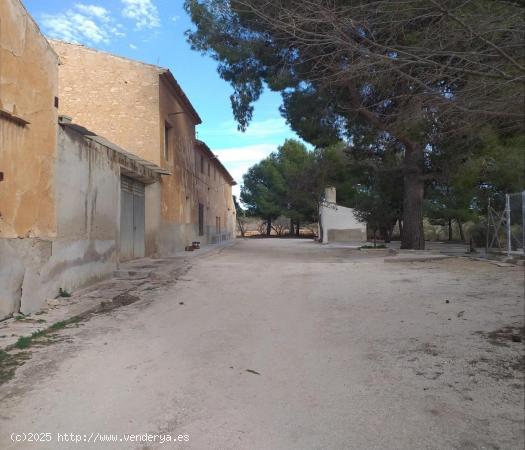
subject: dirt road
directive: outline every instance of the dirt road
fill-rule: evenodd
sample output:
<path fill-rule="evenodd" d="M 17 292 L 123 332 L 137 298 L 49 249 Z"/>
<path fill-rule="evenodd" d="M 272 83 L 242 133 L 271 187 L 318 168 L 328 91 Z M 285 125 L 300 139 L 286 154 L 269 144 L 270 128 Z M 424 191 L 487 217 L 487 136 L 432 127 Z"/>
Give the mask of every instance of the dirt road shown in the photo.
<path fill-rule="evenodd" d="M 519 342 L 519 327 L 523 327 L 523 268 L 501 268 L 485 263 L 455 259 L 433 262 L 386 264 L 382 253 L 325 248 L 306 240 L 245 240 L 214 255 L 194 260 L 189 271 L 172 284 L 153 292 L 154 296 L 94 317 L 60 332 L 58 342 L 33 349 L 31 359 L 19 368 L 12 380 L 0 387 L 0 449 L 74 448 L 306 449 L 522 449 L 524 444 L 523 344 Z M 124 440 L 110 443 L 56 442 L 68 432 L 89 439 L 106 432 Z M 12 443 L 12 433 L 50 433 L 51 443 Z M 145 433 L 183 437 L 181 443 L 129 442 L 129 433 L 143 439 Z"/>

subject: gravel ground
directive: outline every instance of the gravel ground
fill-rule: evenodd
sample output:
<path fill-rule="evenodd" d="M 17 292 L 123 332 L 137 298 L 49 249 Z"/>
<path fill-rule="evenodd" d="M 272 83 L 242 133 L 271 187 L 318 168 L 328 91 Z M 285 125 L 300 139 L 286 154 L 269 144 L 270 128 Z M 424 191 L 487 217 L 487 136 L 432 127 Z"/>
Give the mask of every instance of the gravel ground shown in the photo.
<path fill-rule="evenodd" d="M 87 320 L 72 324 L 24 352 L 25 358 L 12 380 L 0 386 L 0 449 L 77 448 L 306 449 L 523 449 L 524 443 L 523 318 L 523 267 L 501 267 L 465 259 L 384 264 L 385 252 L 323 247 L 306 240 L 250 239 L 189 263 L 186 271 L 179 268 L 169 284 L 164 277 L 157 287 L 154 274 L 132 303 L 93 315 Z M 56 433 L 72 433 L 91 438 L 91 433 L 112 433 L 125 440 L 125 434 L 147 433 L 187 437 L 188 441 L 177 444 L 115 442 L 111 443 L 59 443 Z M 12 433 L 49 432 L 53 441 L 46 443 L 12 443 Z"/>

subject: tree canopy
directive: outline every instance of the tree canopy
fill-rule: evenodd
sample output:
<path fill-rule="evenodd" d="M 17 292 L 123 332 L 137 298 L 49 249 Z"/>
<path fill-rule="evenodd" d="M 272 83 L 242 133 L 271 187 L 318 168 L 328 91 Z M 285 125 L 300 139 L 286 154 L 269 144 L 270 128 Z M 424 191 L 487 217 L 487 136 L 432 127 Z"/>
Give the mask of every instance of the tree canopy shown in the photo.
<path fill-rule="evenodd" d="M 249 214 L 260 216 L 267 221 L 267 234 L 270 233 L 272 221 L 281 216 L 289 217 L 295 224 L 317 221 L 318 204 L 325 187 L 329 184 L 340 186 L 343 197 L 351 195 L 352 189 L 348 184 L 349 180 L 342 161 L 343 151 L 341 147 L 333 147 L 324 149 L 308 150 L 306 146 L 297 140 L 286 140 L 276 151 L 250 168 L 244 176 L 241 192 L 241 200 L 246 206 Z"/>
<path fill-rule="evenodd" d="M 266 84 L 273 90 L 281 91 L 288 99 L 305 94 L 312 103 L 305 106 L 320 118 L 322 101 L 329 100 L 322 116 L 327 119 L 323 125 L 337 129 L 343 124 L 329 120 L 341 116 L 347 120 L 349 110 L 365 116 L 374 111 L 373 102 L 381 101 L 382 116 L 395 114 L 397 120 L 410 122 L 412 114 L 419 116 L 424 112 L 423 103 L 435 110 L 454 111 L 456 119 L 464 121 L 467 117 L 505 117 L 520 126 L 523 118 L 523 82 L 525 74 L 525 63 L 522 48 L 524 32 L 523 2 L 502 0 L 380 0 L 372 2 L 365 0 L 186 0 L 185 6 L 198 29 L 187 34 L 194 49 L 209 53 L 220 62 L 219 73 L 234 86 L 232 104 L 241 129 L 248 125 L 254 105 Z M 330 96 L 345 91 L 341 102 L 333 102 Z M 362 103 L 362 111 L 351 101 L 354 93 Z M 309 96 L 314 91 L 324 93 L 322 97 Z"/>
<path fill-rule="evenodd" d="M 187 0 L 185 5 L 197 28 L 187 36 L 194 49 L 211 54 L 219 63 L 219 74 L 233 86 L 232 109 L 241 129 L 246 129 L 252 117 L 254 104 L 265 86 L 283 94 L 281 112 L 293 129 L 305 140 L 320 148 L 342 141 L 351 145 L 362 133 L 377 143 L 394 140 L 400 148 L 400 169 L 403 175 L 403 248 L 424 248 L 422 223 L 425 185 L 430 177 L 426 152 L 437 134 L 473 134 L 489 124 L 501 136 L 521 132 L 523 124 L 523 88 L 525 60 L 522 46 L 524 31 L 523 2 L 499 0 L 390 0 L 386 1 L 346 0 Z"/>

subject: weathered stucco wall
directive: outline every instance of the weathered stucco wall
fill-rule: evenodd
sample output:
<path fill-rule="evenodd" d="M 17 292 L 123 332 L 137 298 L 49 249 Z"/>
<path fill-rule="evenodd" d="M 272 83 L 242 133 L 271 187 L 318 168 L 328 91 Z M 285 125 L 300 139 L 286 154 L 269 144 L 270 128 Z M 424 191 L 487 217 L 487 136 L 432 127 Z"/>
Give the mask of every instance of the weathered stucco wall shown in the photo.
<path fill-rule="evenodd" d="M 0 238 L 33 237 L 49 237 L 56 235 L 53 176 L 56 143 L 57 113 L 55 98 L 58 94 L 58 59 L 55 53 L 19 0 L 1 0 L 0 5 L 0 170 L 3 174 L 3 179 L 0 183 Z"/>
<path fill-rule="evenodd" d="M 159 97 L 159 68 L 154 66 L 116 56 L 80 45 L 51 40 L 51 44 L 60 57 L 59 77 L 60 113 L 72 117 L 74 122 L 80 124 L 120 146 L 156 164 L 160 164 Z"/>
<path fill-rule="evenodd" d="M 9 261 L 9 264 L 0 264 L 0 292 L 3 296 L 0 302 L 0 319 L 14 312 L 30 313 L 39 310 L 46 300 L 57 295 L 59 288 L 70 290 L 110 275 L 117 266 L 118 255 L 120 180 L 120 167 L 112 151 L 97 143 L 89 141 L 73 131 L 59 127 L 58 148 L 54 171 L 58 237 L 52 238 L 0 239 L 0 261 Z"/>

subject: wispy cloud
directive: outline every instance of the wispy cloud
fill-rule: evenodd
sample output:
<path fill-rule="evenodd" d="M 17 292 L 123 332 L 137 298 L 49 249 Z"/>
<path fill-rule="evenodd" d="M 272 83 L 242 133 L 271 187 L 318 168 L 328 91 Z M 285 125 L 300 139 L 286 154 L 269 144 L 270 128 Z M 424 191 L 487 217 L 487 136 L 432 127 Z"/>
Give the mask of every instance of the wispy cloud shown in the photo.
<path fill-rule="evenodd" d="M 238 185 L 233 188 L 233 192 L 238 198 L 240 193 L 240 187 L 242 184 L 243 176 L 248 170 L 252 166 L 268 156 L 272 152 L 277 150 L 277 144 L 256 144 L 254 145 L 249 145 L 236 147 L 222 148 L 213 148 L 212 151 L 216 154 L 235 180 L 237 181 Z"/>
<path fill-rule="evenodd" d="M 277 145 L 271 144 L 254 144 L 256 145 L 251 145 L 218 149 L 213 149 L 214 153 L 218 155 L 220 161 L 226 164 L 231 165 L 235 163 L 247 162 L 253 164 L 267 157 L 269 154 L 277 149 Z"/>
<path fill-rule="evenodd" d="M 223 142 L 223 145 L 211 145 L 213 151 L 238 183 L 234 190 L 234 194 L 239 195 L 244 175 L 249 168 L 277 150 L 278 145 L 282 144 L 285 138 L 290 137 L 290 131 L 284 119 L 278 116 L 252 122 L 244 133 L 237 130 L 237 124 L 232 120 L 221 123 L 218 127 L 199 130 L 199 134 L 207 142 Z"/>
<path fill-rule="evenodd" d="M 129 48 L 133 50 L 137 50 L 138 48 L 137 46 L 131 43 L 129 44 Z"/>
<path fill-rule="evenodd" d="M 240 138 L 250 139 L 257 138 L 268 138 L 274 136 L 282 135 L 290 131 L 282 117 L 276 117 L 252 122 L 245 132 L 238 131 L 236 122 L 230 120 L 222 123 L 220 127 L 215 129 L 206 130 L 206 135 L 215 136 L 224 136 L 231 135 Z"/>
<path fill-rule="evenodd" d="M 157 7 L 151 0 L 122 0 L 124 7 L 122 11 L 123 16 L 134 21 L 137 29 L 148 29 L 160 27 L 161 23 Z"/>
<path fill-rule="evenodd" d="M 113 38 L 124 36 L 121 25 L 117 23 L 112 19 L 108 10 L 101 6 L 85 4 L 77 4 L 72 8 L 62 13 L 52 14 L 42 14 L 41 21 L 44 31 L 51 37 L 77 43 L 83 43 L 96 44 L 103 43 L 108 44 Z"/>
<path fill-rule="evenodd" d="M 109 11 L 105 8 L 97 5 L 76 4 L 75 7 L 79 12 L 89 16 L 98 18 L 107 23 L 110 19 Z"/>

